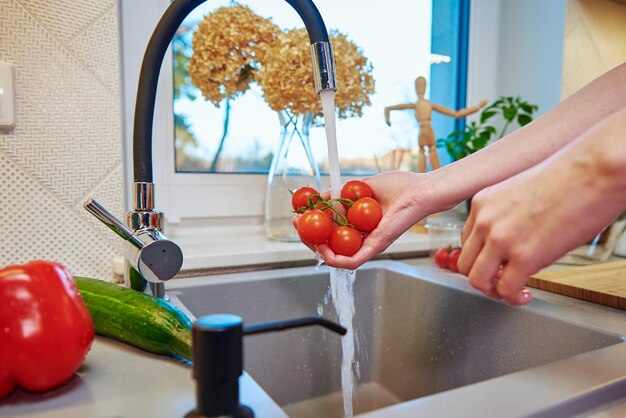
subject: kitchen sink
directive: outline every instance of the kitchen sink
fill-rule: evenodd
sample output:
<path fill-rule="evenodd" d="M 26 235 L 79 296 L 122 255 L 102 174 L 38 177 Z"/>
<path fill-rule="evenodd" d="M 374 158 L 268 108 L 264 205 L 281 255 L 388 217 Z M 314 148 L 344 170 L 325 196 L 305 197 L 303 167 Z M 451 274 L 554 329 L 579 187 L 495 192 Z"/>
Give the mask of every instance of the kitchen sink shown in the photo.
<path fill-rule="evenodd" d="M 617 396 L 626 375 L 625 318 L 621 312 L 554 295 L 542 301 L 543 292 L 537 290 L 535 302 L 526 307 L 516 308 L 485 297 L 471 288 L 464 277 L 427 266 L 412 266 L 396 261 L 376 261 L 365 265 L 356 272 L 354 325 L 356 338 L 354 413 L 368 416 L 415 416 L 487 416 L 502 408 L 502 412 L 491 416 L 522 416 L 567 416 L 568 412 L 596 407 L 598 400 Z M 245 371 L 292 417 L 343 417 L 340 368 L 342 355 L 340 337 L 319 326 L 245 337 Z M 310 267 L 174 280 L 168 283 L 168 294 L 196 317 L 214 313 L 232 313 L 242 316 L 246 324 L 317 315 L 338 321 L 330 296 L 328 267 Z M 605 396 L 589 396 L 600 390 Z"/>

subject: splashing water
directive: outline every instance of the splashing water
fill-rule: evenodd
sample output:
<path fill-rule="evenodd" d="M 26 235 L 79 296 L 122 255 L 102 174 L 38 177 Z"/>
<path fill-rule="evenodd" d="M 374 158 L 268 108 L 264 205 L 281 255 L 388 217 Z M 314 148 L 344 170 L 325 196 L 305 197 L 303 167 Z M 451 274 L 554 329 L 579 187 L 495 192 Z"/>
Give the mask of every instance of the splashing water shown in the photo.
<path fill-rule="evenodd" d="M 353 319 L 355 310 L 353 288 L 356 273 L 347 270 L 330 268 L 330 276 L 332 299 L 338 314 L 340 324 L 347 329 L 347 334 L 342 337 L 342 358 L 341 375 L 344 410 L 344 417 L 352 417 L 353 413 L 354 375 L 353 369 L 355 350 L 355 336 L 353 330 Z M 340 197 L 341 183 L 339 162 L 336 137 L 335 106 L 334 100 L 335 92 L 331 90 L 325 90 L 320 93 L 324 117 L 328 151 L 331 197 L 336 198 Z"/>
<path fill-rule="evenodd" d="M 353 413 L 353 407 L 352 403 L 354 391 L 354 371 L 353 367 L 355 354 L 355 338 L 353 324 L 353 320 L 355 309 L 353 287 L 356 275 L 344 269 L 336 269 L 332 268 L 330 272 L 330 278 L 332 298 L 338 315 L 340 324 L 346 328 L 347 334 L 341 338 L 342 346 L 342 358 L 341 373 L 342 391 L 345 417 L 352 417 Z"/>

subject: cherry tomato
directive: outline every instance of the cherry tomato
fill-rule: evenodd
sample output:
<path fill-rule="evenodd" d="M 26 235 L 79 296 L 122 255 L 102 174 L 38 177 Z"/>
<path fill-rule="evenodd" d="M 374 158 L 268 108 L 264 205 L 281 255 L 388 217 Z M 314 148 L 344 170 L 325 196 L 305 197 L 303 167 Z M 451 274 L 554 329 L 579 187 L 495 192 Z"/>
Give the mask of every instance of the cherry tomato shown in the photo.
<path fill-rule="evenodd" d="M 315 189 L 311 187 L 306 186 L 298 189 L 293 193 L 292 198 L 292 206 L 295 211 L 302 209 L 309 209 L 309 199 L 313 203 L 320 200 L 319 192 Z"/>
<path fill-rule="evenodd" d="M 362 181 L 358 180 L 353 180 L 348 182 L 342 187 L 341 194 L 341 198 L 355 200 L 366 197 L 373 197 L 372 190 L 369 185 Z"/>
<path fill-rule="evenodd" d="M 448 259 L 450 251 L 451 250 L 447 247 L 442 247 L 435 250 L 434 255 L 434 260 L 438 267 L 443 268 L 447 268 L 448 263 Z"/>
<path fill-rule="evenodd" d="M 461 249 L 457 248 L 450 251 L 447 258 L 447 268 L 452 271 L 455 272 L 459 272 L 458 265 L 458 260 L 461 254 Z"/>
<path fill-rule="evenodd" d="M 297 231 L 300 238 L 303 243 L 311 245 L 318 245 L 326 242 L 333 231 L 333 222 L 327 213 L 317 210 L 308 210 L 300 218 L 298 222 Z"/>
<path fill-rule="evenodd" d="M 362 242 L 362 238 L 360 232 L 353 228 L 346 226 L 339 226 L 333 230 L 328 240 L 328 245 L 335 254 L 347 256 L 352 256 L 360 249 Z"/>
<path fill-rule="evenodd" d="M 378 202 L 374 199 L 370 197 L 362 197 L 355 201 L 353 205 L 349 209 L 347 213 L 347 221 L 363 232 L 369 232 L 375 229 L 383 215 L 382 210 Z"/>

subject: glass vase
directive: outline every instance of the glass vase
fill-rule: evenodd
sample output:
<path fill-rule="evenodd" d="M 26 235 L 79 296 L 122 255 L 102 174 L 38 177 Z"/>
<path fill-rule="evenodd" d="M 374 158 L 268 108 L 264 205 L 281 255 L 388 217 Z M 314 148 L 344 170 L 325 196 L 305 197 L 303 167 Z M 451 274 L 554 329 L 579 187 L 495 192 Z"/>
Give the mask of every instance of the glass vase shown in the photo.
<path fill-rule="evenodd" d="M 290 192 L 304 186 L 309 186 L 320 190 L 320 176 L 318 164 L 313 157 L 310 145 L 309 131 L 313 120 L 313 115 L 309 113 L 302 115 L 294 115 L 286 111 L 278 112 L 281 129 L 280 141 L 273 156 L 268 177 L 265 204 L 265 226 L 266 234 L 269 239 L 281 241 L 299 241 L 297 233 L 291 222 L 293 216 Z"/>

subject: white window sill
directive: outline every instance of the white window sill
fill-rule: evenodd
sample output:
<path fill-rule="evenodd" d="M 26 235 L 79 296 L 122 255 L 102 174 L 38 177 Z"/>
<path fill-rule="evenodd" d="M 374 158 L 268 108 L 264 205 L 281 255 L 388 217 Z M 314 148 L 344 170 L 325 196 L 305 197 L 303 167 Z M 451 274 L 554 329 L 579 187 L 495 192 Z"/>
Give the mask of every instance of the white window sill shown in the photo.
<path fill-rule="evenodd" d="M 206 237 L 201 240 L 191 239 L 178 240 L 184 255 L 183 272 L 224 269 L 236 267 L 242 269 L 275 265 L 283 266 L 289 263 L 298 264 L 316 264 L 314 253 L 300 242 L 280 242 L 267 239 L 262 227 L 236 232 L 232 231 L 227 235 L 220 236 Z M 430 240 L 427 233 L 421 233 L 407 232 L 392 244 L 383 254 L 390 256 L 399 256 L 404 254 L 408 257 L 414 257 L 429 251 L 430 247 Z"/>
<path fill-rule="evenodd" d="M 220 223 L 209 226 L 186 227 L 184 232 L 177 228 L 167 227 L 166 235 L 180 246 L 184 255 L 183 267 L 179 276 L 183 277 L 239 271 L 245 271 L 308 265 L 315 265 L 317 261 L 313 252 L 300 242 L 284 242 L 269 240 L 265 235 L 263 226 L 253 221 L 245 222 L 223 219 Z M 381 254 L 377 258 L 407 259 L 427 256 L 431 250 L 445 244 L 432 239 L 427 230 L 414 227 L 399 238 Z M 438 216 L 432 223 L 453 223 L 460 226 L 455 233 L 460 236 L 460 227 L 463 221 L 461 212 L 451 211 Z M 115 273 L 123 276 L 123 260 L 117 259 L 115 265 Z"/>

